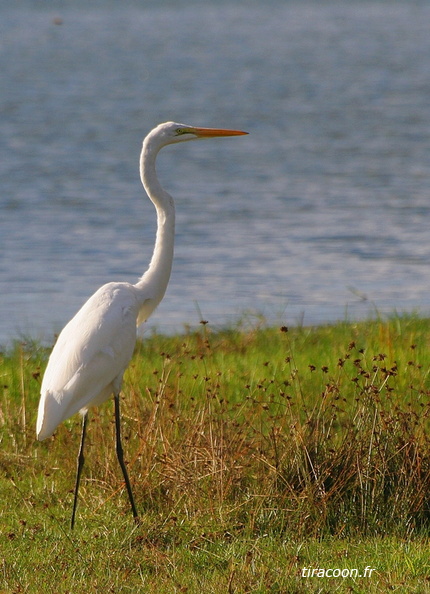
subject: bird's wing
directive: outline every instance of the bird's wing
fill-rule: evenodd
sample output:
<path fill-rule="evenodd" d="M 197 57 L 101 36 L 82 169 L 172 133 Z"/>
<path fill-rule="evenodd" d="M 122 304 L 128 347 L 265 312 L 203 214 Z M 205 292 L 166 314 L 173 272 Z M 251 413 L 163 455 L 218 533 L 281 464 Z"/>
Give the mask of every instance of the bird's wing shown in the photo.
<path fill-rule="evenodd" d="M 109 283 L 97 291 L 84 305 L 70 322 L 63 329 L 51 354 L 42 384 L 37 427 L 38 438 L 43 439 L 51 435 L 60 422 L 92 404 L 99 404 L 109 397 L 113 390 L 120 388 L 123 373 L 132 356 L 136 338 L 136 328 L 137 306 L 132 286 L 125 283 Z"/>

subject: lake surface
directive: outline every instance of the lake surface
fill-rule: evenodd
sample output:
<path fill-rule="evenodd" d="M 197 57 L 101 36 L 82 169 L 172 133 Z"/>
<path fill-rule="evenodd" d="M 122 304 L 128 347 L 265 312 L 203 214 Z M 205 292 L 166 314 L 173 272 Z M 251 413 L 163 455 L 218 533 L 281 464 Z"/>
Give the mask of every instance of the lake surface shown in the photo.
<path fill-rule="evenodd" d="M 242 128 L 249 136 L 166 147 L 159 157 L 159 178 L 177 202 L 177 223 L 175 262 L 166 297 L 146 326 L 165 333 L 196 326 L 203 317 L 215 328 L 243 317 L 252 325 L 263 316 L 273 324 L 311 324 L 362 318 L 373 312 L 430 311 L 430 6 L 429 2 L 294 1 L 120 2 L 51 2 L 49 8 L 24 0 L 0 3 L 0 343 L 25 335 L 50 341 L 94 290 L 111 279 L 134 282 L 145 270 L 151 255 L 155 231 L 155 213 L 139 182 L 138 159 L 143 136 L 160 121 L 172 120 L 203 126 Z"/>

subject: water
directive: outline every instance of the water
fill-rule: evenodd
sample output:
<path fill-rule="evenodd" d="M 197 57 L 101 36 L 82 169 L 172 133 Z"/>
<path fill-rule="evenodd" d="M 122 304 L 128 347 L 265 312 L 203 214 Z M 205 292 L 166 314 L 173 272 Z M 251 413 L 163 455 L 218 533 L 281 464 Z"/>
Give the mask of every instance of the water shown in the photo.
<path fill-rule="evenodd" d="M 430 214 L 430 35 L 430 5 L 417 2 L 274 1 L 140 2 L 51 2 L 48 9 L 28 0 L 0 3 L 0 344 L 24 334 L 49 341 L 95 289 L 109 280 L 135 281 L 145 270 L 152 251 L 156 216 L 139 183 L 138 158 L 143 135 L 160 121 L 173 120 L 198 125 L 241 128 L 250 132 L 250 136 L 167 147 L 159 156 L 159 177 L 176 200 L 178 214 L 175 264 L 166 297 L 147 325 L 168 333 L 207 319 L 215 328 L 245 315 L 251 324 L 263 314 L 272 323 L 324 323 L 346 318 L 359 319 L 372 312 L 413 311 L 429 314 L 430 258 L 429 220 Z"/>

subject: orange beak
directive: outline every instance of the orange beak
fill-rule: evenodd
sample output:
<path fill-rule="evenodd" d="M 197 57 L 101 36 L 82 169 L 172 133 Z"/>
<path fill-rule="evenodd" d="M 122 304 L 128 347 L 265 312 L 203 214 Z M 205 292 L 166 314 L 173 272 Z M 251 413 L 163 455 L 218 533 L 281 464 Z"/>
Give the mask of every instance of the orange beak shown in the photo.
<path fill-rule="evenodd" d="M 212 137 L 233 136 L 245 135 L 249 133 L 243 131 L 226 129 L 208 128 L 202 128 L 196 127 L 198 128 L 192 128 L 192 133 L 199 137 Z"/>

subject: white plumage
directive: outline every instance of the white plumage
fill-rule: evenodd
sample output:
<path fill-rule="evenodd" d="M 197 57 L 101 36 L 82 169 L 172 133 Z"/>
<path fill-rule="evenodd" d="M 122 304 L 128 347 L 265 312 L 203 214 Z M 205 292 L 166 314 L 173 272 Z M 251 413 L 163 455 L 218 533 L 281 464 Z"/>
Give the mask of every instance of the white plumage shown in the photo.
<path fill-rule="evenodd" d="M 100 288 L 85 304 L 61 332 L 51 356 L 42 383 L 37 424 L 37 438 L 42 440 L 52 435 L 59 423 L 80 411 L 86 411 L 90 405 L 99 405 L 113 394 L 120 391 L 123 374 L 132 356 L 136 339 L 136 322 L 139 310 L 135 286 L 125 283 L 110 283 Z"/>

